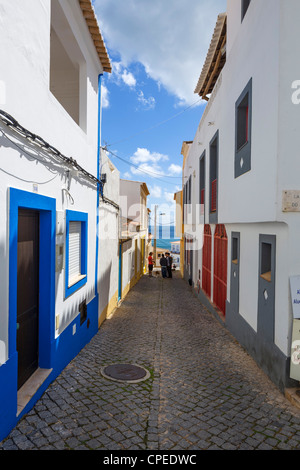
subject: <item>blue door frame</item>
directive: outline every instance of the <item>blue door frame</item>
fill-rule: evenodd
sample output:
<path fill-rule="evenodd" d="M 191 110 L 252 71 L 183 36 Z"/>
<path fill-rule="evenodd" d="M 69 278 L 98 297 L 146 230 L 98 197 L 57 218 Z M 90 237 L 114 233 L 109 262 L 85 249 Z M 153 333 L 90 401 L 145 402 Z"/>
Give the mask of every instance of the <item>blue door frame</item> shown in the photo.
<path fill-rule="evenodd" d="M 9 267 L 9 357 L 17 354 L 16 347 L 17 325 L 17 255 L 18 233 L 18 215 L 19 209 L 31 209 L 39 212 L 40 220 L 40 225 L 39 280 L 39 367 L 44 368 L 51 368 L 51 350 L 55 332 L 55 279 L 56 209 L 56 200 L 51 198 L 35 194 L 12 188 L 10 188 L 10 213 L 9 254 L 10 258 Z"/>
<path fill-rule="evenodd" d="M 9 285 L 8 308 L 8 358 L 5 364 L 0 367 L 0 383 L 6 385 L 0 387 L 0 440 L 4 439 L 20 418 L 23 413 L 17 417 L 18 360 L 17 343 L 17 260 L 18 238 L 18 223 L 19 209 L 29 209 L 38 211 L 40 220 L 39 285 L 39 368 L 50 369 L 53 361 L 54 348 L 55 320 L 55 251 L 56 203 L 55 199 L 16 189 L 10 187 L 9 192 Z"/>

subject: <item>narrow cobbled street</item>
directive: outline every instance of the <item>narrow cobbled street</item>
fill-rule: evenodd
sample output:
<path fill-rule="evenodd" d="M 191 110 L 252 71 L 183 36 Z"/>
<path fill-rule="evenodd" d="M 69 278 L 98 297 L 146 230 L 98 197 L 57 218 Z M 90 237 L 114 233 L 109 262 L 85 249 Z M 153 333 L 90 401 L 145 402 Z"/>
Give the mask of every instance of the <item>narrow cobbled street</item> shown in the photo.
<path fill-rule="evenodd" d="M 0 449 L 61 449 L 134 450 L 141 449 L 154 450 L 255 449 L 300 449 L 300 410 L 292 405 L 278 390 L 215 317 L 204 308 L 185 282 L 176 274 L 173 279 L 151 278 L 144 276 L 132 290 L 111 318 L 105 321 L 97 335 L 69 365 L 49 388 L 30 413 L 23 418 L 4 442 L 0 443 Z M 145 368 L 150 372 L 150 378 L 136 383 L 117 382 L 102 376 L 101 370 L 105 366 L 124 363 L 136 364 Z"/>

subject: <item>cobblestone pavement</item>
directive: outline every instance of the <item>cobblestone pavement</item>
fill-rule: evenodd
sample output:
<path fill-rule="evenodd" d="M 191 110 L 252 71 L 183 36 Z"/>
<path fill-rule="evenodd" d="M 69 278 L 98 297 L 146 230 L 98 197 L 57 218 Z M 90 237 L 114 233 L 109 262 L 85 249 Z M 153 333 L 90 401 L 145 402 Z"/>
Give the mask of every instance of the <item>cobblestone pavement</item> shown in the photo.
<path fill-rule="evenodd" d="M 215 317 L 204 308 L 185 282 L 176 274 L 172 280 L 144 276 L 128 295 L 111 319 L 105 321 L 99 332 L 51 385 L 35 406 L 0 445 L 0 449 L 38 449 L 161 450 L 240 449 L 300 449 L 300 410 L 292 405 L 277 389 Z M 115 382 L 103 377 L 100 370 L 103 366 L 124 362 L 143 366 L 152 373 L 148 380 L 133 384 Z"/>

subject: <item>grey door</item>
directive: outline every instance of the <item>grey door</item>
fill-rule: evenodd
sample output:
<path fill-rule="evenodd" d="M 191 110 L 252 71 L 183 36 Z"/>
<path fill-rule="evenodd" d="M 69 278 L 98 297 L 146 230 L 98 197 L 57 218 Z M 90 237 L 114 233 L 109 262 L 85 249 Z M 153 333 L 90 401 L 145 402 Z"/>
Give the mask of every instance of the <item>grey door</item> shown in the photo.
<path fill-rule="evenodd" d="M 234 314 L 239 313 L 239 294 L 240 260 L 240 233 L 236 232 L 232 232 L 231 241 L 231 270 L 230 293 L 230 299 L 231 309 Z"/>
<path fill-rule="evenodd" d="M 276 236 L 272 235 L 259 235 L 259 271 L 258 294 L 258 313 L 257 332 L 262 337 L 265 342 L 274 343 L 275 308 L 275 283 L 276 261 Z"/>

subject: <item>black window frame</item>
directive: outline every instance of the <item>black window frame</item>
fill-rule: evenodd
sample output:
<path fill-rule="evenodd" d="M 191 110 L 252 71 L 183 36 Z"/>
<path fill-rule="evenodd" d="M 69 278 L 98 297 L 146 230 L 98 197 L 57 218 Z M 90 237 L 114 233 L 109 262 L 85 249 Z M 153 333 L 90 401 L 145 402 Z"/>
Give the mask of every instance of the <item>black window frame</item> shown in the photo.
<path fill-rule="evenodd" d="M 251 0 L 241 0 L 241 22 L 242 22 L 246 14 L 248 9 L 251 2 Z"/>
<path fill-rule="evenodd" d="M 199 159 L 199 198 L 200 212 L 201 210 L 201 203 L 202 205 L 201 198 L 201 194 L 204 189 L 204 198 L 203 205 L 204 210 L 203 214 L 201 211 L 200 215 L 204 216 L 204 221 L 205 219 L 205 210 L 206 190 L 205 186 L 206 170 L 206 152 L 205 149 Z"/>
<path fill-rule="evenodd" d="M 218 223 L 218 197 L 219 189 L 218 191 L 219 185 L 219 130 L 217 130 L 210 142 L 209 147 L 209 188 L 208 192 L 209 200 L 209 223 L 211 224 Z M 212 213 L 212 183 L 217 179 L 216 190 L 216 209 Z"/>

